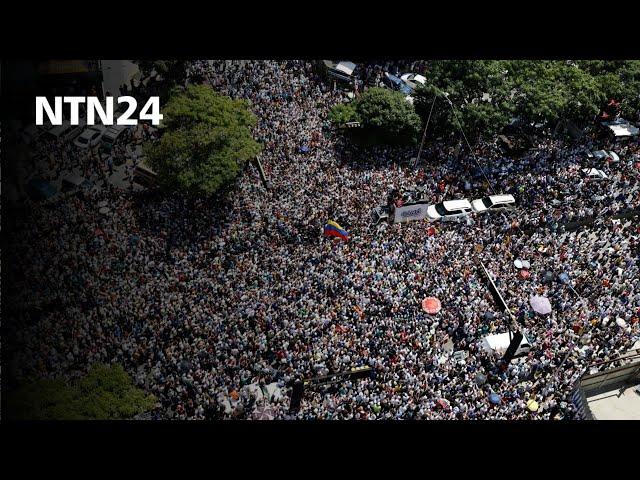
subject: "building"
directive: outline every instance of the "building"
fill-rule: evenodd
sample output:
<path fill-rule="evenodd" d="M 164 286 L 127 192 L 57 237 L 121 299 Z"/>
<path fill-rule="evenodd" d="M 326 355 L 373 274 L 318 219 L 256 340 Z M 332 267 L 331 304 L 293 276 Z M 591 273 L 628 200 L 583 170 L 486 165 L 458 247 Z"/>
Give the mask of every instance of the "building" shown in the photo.
<path fill-rule="evenodd" d="M 635 348 L 622 357 L 590 366 L 587 374 L 583 375 L 577 383 L 571 400 L 577 409 L 580 418 L 588 420 L 640 420 L 640 348 Z"/>
<path fill-rule="evenodd" d="M 95 95 L 102 98 L 102 71 L 101 60 L 61 60 L 31 61 L 19 60 L 17 61 L 4 61 L 2 68 L 3 111 L 8 118 L 28 124 L 32 121 L 35 114 L 35 96 L 80 96 Z"/>

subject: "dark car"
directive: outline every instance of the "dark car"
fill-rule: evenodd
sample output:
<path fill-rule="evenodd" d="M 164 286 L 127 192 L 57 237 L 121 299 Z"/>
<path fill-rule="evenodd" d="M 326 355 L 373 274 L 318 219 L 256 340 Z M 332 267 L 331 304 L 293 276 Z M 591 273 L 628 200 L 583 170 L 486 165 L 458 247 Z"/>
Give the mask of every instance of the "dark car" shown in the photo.
<path fill-rule="evenodd" d="M 386 86 L 394 90 L 399 91 L 404 94 L 409 95 L 413 93 L 413 90 L 404 82 L 398 77 L 387 72 L 385 72 L 383 82 Z"/>

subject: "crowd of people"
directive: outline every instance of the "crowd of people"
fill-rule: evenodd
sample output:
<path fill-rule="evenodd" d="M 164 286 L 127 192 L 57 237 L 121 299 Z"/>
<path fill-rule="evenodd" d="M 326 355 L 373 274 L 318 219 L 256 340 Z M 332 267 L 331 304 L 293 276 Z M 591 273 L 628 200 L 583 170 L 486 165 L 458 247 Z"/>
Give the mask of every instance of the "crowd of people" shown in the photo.
<path fill-rule="evenodd" d="M 575 382 L 593 362 L 616 359 L 640 338 L 640 232 L 633 222 L 610 220 L 617 213 L 640 208 L 637 141 L 618 149 L 620 161 L 602 166 L 610 177 L 604 181 L 586 180 L 580 168 L 591 167 L 585 151 L 610 147 L 590 137 L 578 142 L 549 137 L 540 138 L 534 149 L 516 158 L 505 155 L 494 141 L 469 149 L 429 142 L 417 167 L 413 165 L 416 147 L 357 147 L 326 127 L 327 109 L 345 99 L 345 92 L 322 80 L 311 61 L 195 61 L 189 70 L 224 95 L 247 99 L 258 120 L 254 137 L 264 145 L 260 157 L 271 187 L 265 190 L 257 171 L 249 165 L 225 200 L 195 199 L 153 191 L 129 192 L 110 185 L 45 206 L 33 205 L 11 238 L 15 254 L 9 327 L 13 326 L 11 374 L 19 378 L 80 375 L 95 361 L 122 363 L 139 385 L 157 397 L 154 418 L 183 419 L 250 418 L 261 402 L 268 402 L 276 419 L 571 419 L 577 415 L 569 399 Z M 439 222 L 430 233 L 426 221 L 399 224 L 371 222 L 370 210 L 385 203 L 391 191 L 410 192 L 419 188 L 432 204 L 445 199 L 482 197 L 492 193 L 513 193 L 518 207 L 513 211 L 473 215 L 470 222 Z M 529 354 L 502 366 L 499 355 L 483 347 L 483 336 L 506 331 L 509 316 L 499 311 L 478 268 L 478 260 L 487 267 L 533 347 Z M 288 410 L 292 381 L 371 366 L 372 376 L 306 389 L 299 412 Z M 322 236 L 322 229 L 327 220 L 335 220 L 351 234 L 347 242 Z M 274 384 L 287 394 L 257 401 L 247 388 Z M 548 296 L 554 309 L 550 315 L 535 314 L 528 301 L 532 295 Z M 423 312 L 420 301 L 427 296 L 438 297 L 443 307 L 435 316 Z M 563 231 L 561 226 L 581 217 L 597 219 L 583 230 Z M 530 262 L 530 276 L 523 280 L 513 262 L 519 258 Z M 534 412 L 526 407 L 532 398 L 541 406 Z M 98 211 L 105 201 L 111 207 L 108 216 Z M 556 281 L 559 273 L 567 273 L 570 283 Z M 500 402 L 489 402 L 491 393 L 499 396 Z M 453 355 L 464 350 L 466 359 Z"/>

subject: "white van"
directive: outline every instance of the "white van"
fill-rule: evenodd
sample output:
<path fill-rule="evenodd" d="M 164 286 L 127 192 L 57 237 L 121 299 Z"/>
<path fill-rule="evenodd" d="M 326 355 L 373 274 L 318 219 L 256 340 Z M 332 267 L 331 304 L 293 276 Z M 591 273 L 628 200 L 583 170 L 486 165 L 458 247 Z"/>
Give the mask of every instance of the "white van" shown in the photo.
<path fill-rule="evenodd" d="M 493 195 L 474 200 L 471 203 L 473 209 L 475 213 L 481 213 L 490 210 L 498 210 L 513 209 L 515 206 L 515 198 L 509 194 L 504 195 Z"/>
<path fill-rule="evenodd" d="M 431 221 L 435 221 L 440 219 L 445 220 L 465 216 L 471 214 L 473 211 L 472 207 L 469 201 L 465 199 L 455 200 L 444 201 L 434 205 L 428 206 L 426 214 L 427 218 Z"/>
<path fill-rule="evenodd" d="M 495 352 L 502 355 L 506 352 L 511 342 L 512 338 L 509 333 L 505 332 L 505 333 L 489 335 L 483 338 L 483 347 L 488 351 Z M 519 346 L 513 358 L 524 356 L 530 352 L 532 347 L 531 343 L 523 331 L 523 337 Z"/>

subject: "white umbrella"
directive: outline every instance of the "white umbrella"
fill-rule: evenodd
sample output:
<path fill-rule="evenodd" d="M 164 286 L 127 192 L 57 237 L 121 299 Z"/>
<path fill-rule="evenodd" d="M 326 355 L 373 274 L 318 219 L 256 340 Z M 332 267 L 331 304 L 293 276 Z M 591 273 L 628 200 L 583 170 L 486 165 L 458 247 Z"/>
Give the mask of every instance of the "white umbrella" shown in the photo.
<path fill-rule="evenodd" d="M 518 259 L 514 261 L 514 266 L 518 269 L 522 269 L 523 267 L 523 262 L 519 259 Z"/>
<path fill-rule="evenodd" d="M 619 327 L 624 328 L 625 328 L 627 324 L 626 324 L 625 320 L 621 318 L 617 318 L 616 321 L 616 323 Z"/>

